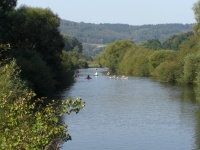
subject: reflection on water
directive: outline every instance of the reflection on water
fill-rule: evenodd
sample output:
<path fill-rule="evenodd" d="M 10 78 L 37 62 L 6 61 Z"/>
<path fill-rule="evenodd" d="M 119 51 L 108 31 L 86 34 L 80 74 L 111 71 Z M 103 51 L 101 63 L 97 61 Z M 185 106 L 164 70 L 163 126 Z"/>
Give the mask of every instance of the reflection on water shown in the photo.
<path fill-rule="evenodd" d="M 74 150 L 122 150 L 198 150 L 200 147 L 199 133 L 200 127 L 200 114 L 197 102 L 196 101 L 194 91 L 192 87 L 180 86 L 159 83 L 149 78 L 131 77 L 127 80 L 110 80 L 109 77 L 101 73 L 107 70 L 103 69 L 98 69 L 99 76 L 97 77 L 93 76 L 95 69 L 80 69 L 80 76 L 72 87 L 63 94 L 66 97 L 70 96 L 75 98 L 80 96 L 86 103 L 86 107 L 77 114 L 72 114 L 69 116 L 65 116 L 65 121 L 69 126 L 69 132 L 73 139 L 63 145 L 63 150 L 67 149 Z M 93 77 L 90 81 L 85 78 L 88 74 Z"/>

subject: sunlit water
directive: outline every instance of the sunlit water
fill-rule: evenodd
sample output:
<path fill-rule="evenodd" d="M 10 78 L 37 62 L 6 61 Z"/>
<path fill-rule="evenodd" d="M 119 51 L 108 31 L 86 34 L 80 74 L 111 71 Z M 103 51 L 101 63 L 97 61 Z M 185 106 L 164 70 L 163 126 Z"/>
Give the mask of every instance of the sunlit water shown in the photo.
<path fill-rule="evenodd" d="M 198 150 L 200 147 L 200 137 L 199 133 L 200 129 L 200 120 L 199 113 L 192 88 L 169 85 L 157 82 L 149 78 L 133 77 L 129 77 L 128 80 L 111 80 L 102 73 L 106 69 L 98 69 L 99 76 L 97 77 L 93 76 L 95 69 L 80 69 L 80 76 L 71 88 L 64 93 L 65 97 L 81 97 L 86 103 L 86 107 L 77 114 L 72 114 L 65 117 L 65 121 L 68 125 L 69 133 L 72 137 L 72 140 L 64 144 L 62 150 Z M 90 81 L 85 78 L 89 73 L 92 78 Z"/>

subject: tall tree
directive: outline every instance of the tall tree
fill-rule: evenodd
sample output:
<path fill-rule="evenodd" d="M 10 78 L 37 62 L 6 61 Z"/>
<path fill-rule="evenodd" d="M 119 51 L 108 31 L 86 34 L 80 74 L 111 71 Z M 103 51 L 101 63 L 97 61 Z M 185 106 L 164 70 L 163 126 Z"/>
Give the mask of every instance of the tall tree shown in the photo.
<path fill-rule="evenodd" d="M 195 32 L 199 37 L 200 35 L 200 30 L 199 32 L 200 26 L 200 0 L 199 0 L 194 4 L 193 9 L 195 16 L 195 20 L 196 18 L 197 23 L 194 28 Z"/>
<path fill-rule="evenodd" d="M 101 57 L 101 62 L 104 64 L 101 64 L 109 68 L 111 72 L 117 72 L 118 70 L 119 64 L 121 61 L 123 57 L 126 52 L 126 51 L 135 46 L 134 42 L 129 40 L 120 40 L 122 41 L 117 41 L 107 46 Z"/>
<path fill-rule="evenodd" d="M 9 52 L 9 56 L 16 58 L 17 64 L 21 67 L 23 76 L 26 80 L 30 81 L 33 86 L 33 89 L 37 92 L 46 91 L 41 89 L 45 87 L 47 89 L 55 89 L 55 87 L 64 86 L 63 82 L 67 84 L 67 76 L 65 68 L 63 67 L 61 55 L 62 55 L 62 49 L 64 48 L 64 44 L 63 37 L 60 33 L 58 29 L 60 21 L 60 18 L 49 9 L 34 8 L 23 6 L 9 13 L 8 12 L 8 16 L 10 28 L 6 37 L 5 35 L 6 43 L 10 44 L 12 49 Z M 45 84 L 39 84 L 48 81 L 49 85 Z M 40 73 L 36 72 L 40 69 Z M 50 87 L 51 84 L 54 88 Z M 39 87 L 42 85 L 44 87 Z"/>
<path fill-rule="evenodd" d="M 7 13 L 15 8 L 17 1 L 18 0 L 1 0 L 0 3 L 0 7 L 1 5 L 0 10 L 0 14 L 1 16 L 7 14 Z"/>
<path fill-rule="evenodd" d="M 74 37 L 67 35 L 62 36 L 64 37 L 65 48 L 63 48 L 67 51 L 71 51 L 76 47 L 78 47 L 78 53 L 82 53 L 83 47 L 81 42 Z"/>
<path fill-rule="evenodd" d="M 150 39 L 152 40 L 147 40 L 143 45 L 147 47 L 148 48 L 155 50 L 161 50 L 162 48 L 161 42 L 157 39 Z"/>
<path fill-rule="evenodd" d="M 59 17 L 53 13 L 50 9 L 32 8 L 24 6 L 22 6 L 13 13 L 10 15 L 12 26 L 11 32 L 16 34 L 10 34 L 9 41 L 14 48 L 18 49 L 22 47 L 25 47 L 31 50 L 34 50 L 40 53 L 43 58 L 47 63 L 49 65 L 57 65 L 59 58 L 60 60 L 59 55 L 60 55 L 64 46 L 63 38 L 58 29 L 60 21 Z"/>
<path fill-rule="evenodd" d="M 1 0 L 0 3 L 0 43 L 6 43 L 7 45 L 6 41 L 4 41 L 6 34 L 7 34 L 10 27 L 9 21 L 8 18 L 8 13 L 14 10 L 15 6 L 16 6 L 17 0 Z"/>

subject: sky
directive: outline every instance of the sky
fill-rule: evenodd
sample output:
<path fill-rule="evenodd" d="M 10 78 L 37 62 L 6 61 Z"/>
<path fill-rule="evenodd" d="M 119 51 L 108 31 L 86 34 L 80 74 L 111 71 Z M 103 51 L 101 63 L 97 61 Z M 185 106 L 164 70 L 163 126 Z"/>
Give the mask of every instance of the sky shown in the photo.
<path fill-rule="evenodd" d="M 18 0 L 18 7 L 22 5 L 28 5 L 26 6 L 45 8 L 49 8 L 62 19 L 77 22 L 93 23 L 97 24 L 104 23 L 109 23 L 114 24 L 116 23 L 134 25 L 156 24 L 179 23 L 185 24 L 190 23 L 196 23 L 194 14 L 193 9 L 193 5 L 199 0 Z"/>

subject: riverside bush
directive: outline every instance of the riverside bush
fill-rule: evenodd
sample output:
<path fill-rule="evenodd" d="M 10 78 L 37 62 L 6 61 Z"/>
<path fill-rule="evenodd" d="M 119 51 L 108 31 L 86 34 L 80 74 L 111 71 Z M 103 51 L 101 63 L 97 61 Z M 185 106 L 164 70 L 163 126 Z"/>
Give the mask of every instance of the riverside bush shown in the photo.
<path fill-rule="evenodd" d="M 178 68 L 177 63 L 173 61 L 166 61 L 162 63 L 155 69 L 154 74 L 156 74 L 157 75 L 159 80 L 163 82 L 175 82 L 176 80 L 176 72 Z"/>
<path fill-rule="evenodd" d="M 72 112 L 78 113 L 80 109 L 84 108 L 84 103 L 82 103 L 81 99 L 74 99 L 70 98 L 62 101 L 62 103 L 58 105 L 53 101 L 44 107 L 38 107 L 37 103 L 42 101 L 42 99 L 38 99 L 31 103 L 30 101 L 34 98 L 35 94 L 32 92 L 27 93 L 27 94 L 12 101 L 9 101 L 10 97 L 7 95 L 0 99 L 0 120 L 1 118 L 0 127 L 0 146 L 2 150 L 26 149 L 27 150 L 39 150 L 44 149 L 51 144 L 52 141 L 56 141 L 55 150 L 65 141 L 71 140 L 70 136 L 67 132 L 67 125 L 63 123 L 59 123 L 59 117 L 65 114 L 69 114 Z"/>
<path fill-rule="evenodd" d="M 6 64 L 1 66 L 0 69 L 0 99 L 2 99 L 5 95 L 9 95 L 9 99 L 11 100 L 18 96 L 19 95 L 23 95 L 28 91 L 24 89 L 28 88 L 27 87 L 27 83 L 21 80 L 20 80 L 19 76 L 20 70 L 18 66 L 17 65 L 15 60 L 13 60 Z M 11 91 L 13 92 L 10 92 Z"/>
<path fill-rule="evenodd" d="M 81 99 L 77 99 L 69 98 L 65 100 L 56 102 L 53 100 L 49 103 L 44 106 L 42 106 L 44 98 L 36 99 L 36 94 L 33 92 L 27 89 L 26 84 L 19 77 L 20 71 L 16 64 L 15 59 L 8 64 L 4 65 L 0 67 L 0 121 L 0 150 L 17 150 L 15 149 L 23 150 L 43 150 L 53 143 L 54 149 L 58 149 L 63 142 L 71 139 L 70 135 L 67 132 L 67 124 L 59 122 L 60 117 L 65 114 L 69 114 L 72 112 L 78 113 L 85 105 Z"/>
<path fill-rule="evenodd" d="M 170 61 L 174 60 L 175 56 L 176 56 L 175 51 L 171 50 L 158 50 L 160 51 L 156 51 L 151 54 L 149 58 L 150 67 L 151 75 L 155 75 L 154 68 L 155 70 L 157 66 L 158 67 L 161 63 L 166 61 Z"/>
<path fill-rule="evenodd" d="M 200 61 L 200 54 L 189 54 L 191 55 L 187 55 L 185 58 L 184 71 L 183 75 L 183 79 L 185 83 L 195 83 L 195 81 L 198 83 L 197 75 L 200 73 L 200 65 L 199 67 Z"/>
<path fill-rule="evenodd" d="M 126 74 L 138 76 L 149 76 L 150 72 L 149 71 L 149 59 L 150 53 L 151 55 L 153 51 L 148 49 L 144 47 L 138 46 L 139 47 L 134 47 L 131 49 L 127 51 L 122 60 L 120 64 L 119 65 L 119 70 L 120 74 Z"/>

